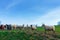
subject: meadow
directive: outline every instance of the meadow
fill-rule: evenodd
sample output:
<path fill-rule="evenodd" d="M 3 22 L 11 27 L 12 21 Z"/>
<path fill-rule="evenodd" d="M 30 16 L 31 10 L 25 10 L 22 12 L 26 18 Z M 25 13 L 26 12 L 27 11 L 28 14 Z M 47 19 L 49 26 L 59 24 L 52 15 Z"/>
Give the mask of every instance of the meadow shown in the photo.
<path fill-rule="evenodd" d="M 45 32 L 43 27 L 37 27 L 37 30 L 26 29 L 22 30 L 17 30 L 19 29 L 13 30 L 0 30 L 0 40 L 45 40 L 43 39 L 50 40 L 60 40 L 60 26 L 59 25 L 57 26 L 56 24 L 55 28 L 56 26 L 55 36 L 53 32 L 47 32 L 47 34 L 43 33 Z"/>

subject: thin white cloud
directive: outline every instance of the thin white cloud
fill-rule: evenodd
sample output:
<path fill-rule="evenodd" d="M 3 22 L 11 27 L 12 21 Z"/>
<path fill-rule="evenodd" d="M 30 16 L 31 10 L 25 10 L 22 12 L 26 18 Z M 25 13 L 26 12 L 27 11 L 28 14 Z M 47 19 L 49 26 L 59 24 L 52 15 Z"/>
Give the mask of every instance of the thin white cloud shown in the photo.
<path fill-rule="evenodd" d="M 51 10 L 44 15 L 40 17 L 35 20 L 34 20 L 29 24 L 33 23 L 31 24 L 37 24 L 41 25 L 41 23 L 44 23 L 48 25 L 52 25 L 57 24 L 58 21 L 60 21 L 60 7 L 58 7 L 56 8 Z"/>
<path fill-rule="evenodd" d="M 11 2 L 6 8 L 7 10 L 12 7 L 22 2 L 22 0 L 12 0 L 12 4 Z"/>

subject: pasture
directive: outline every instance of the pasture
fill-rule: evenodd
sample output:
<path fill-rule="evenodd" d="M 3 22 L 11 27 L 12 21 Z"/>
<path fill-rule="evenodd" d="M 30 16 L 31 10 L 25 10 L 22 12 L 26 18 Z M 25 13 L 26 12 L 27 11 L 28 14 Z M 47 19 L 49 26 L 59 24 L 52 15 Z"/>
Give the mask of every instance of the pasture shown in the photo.
<path fill-rule="evenodd" d="M 25 29 L 27 30 L 23 29 L 25 30 L 17 30 L 19 29 L 13 30 L 0 30 L 0 40 L 45 40 L 43 39 L 50 40 L 60 40 L 60 26 L 55 26 L 56 28 L 55 32 L 56 35 L 53 34 L 55 33 L 50 32 L 47 32 L 47 34 L 44 33 L 44 29 L 41 27 L 37 27 L 37 29 L 35 30 Z"/>

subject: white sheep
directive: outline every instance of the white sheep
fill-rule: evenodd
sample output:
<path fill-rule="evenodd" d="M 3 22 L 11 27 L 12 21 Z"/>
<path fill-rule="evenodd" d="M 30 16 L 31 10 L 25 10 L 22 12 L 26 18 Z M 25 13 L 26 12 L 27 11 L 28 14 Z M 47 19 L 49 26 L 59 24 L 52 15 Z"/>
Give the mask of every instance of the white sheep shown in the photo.
<path fill-rule="evenodd" d="M 37 29 L 36 26 L 32 25 L 31 26 L 32 31 L 33 30 Z"/>
<path fill-rule="evenodd" d="M 51 31 L 55 32 L 55 26 L 48 26 L 44 24 L 42 24 L 42 27 L 44 27 L 45 31 Z"/>

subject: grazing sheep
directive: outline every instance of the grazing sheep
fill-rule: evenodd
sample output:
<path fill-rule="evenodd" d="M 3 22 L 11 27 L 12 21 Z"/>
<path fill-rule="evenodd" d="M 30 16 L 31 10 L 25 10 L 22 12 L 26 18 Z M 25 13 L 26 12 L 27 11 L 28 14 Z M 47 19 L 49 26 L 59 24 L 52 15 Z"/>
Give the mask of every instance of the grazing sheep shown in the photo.
<path fill-rule="evenodd" d="M 7 30 L 6 24 L 5 26 L 4 24 L 4 29 Z"/>
<path fill-rule="evenodd" d="M 22 25 L 17 25 L 16 29 L 22 30 L 24 27 L 24 25 L 20 26 Z"/>
<path fill-rule="evenodd" d="M 55 34 L 55 26 L 48 26 L 44 24 L 42 24 L 42 28 L 43 26 L 45 30 L 45 32 L 48 31 L 53 31 Z"/>
<path fill-rule="evenodd" d="M 7 25 L 7 30 L 11 30 L 12 29 L 11 25 Z"/>
<path fill-rule="evenodd" d="M 16 25 L 11 26 L 14 28 L 11 29 L 16 29 Z"/>
<path fill-rule="evenodd" d="M 21 27 L 19 26 L 17 26 L 16 29 L 20 29 L 21 31 Z"/>
<path fill-rule="evenodd" d="M 0 29 L 3 30 L 4 29 L 4 25 L 0 25 Z"/>
<path fill-rule="evenodd" d="M 32 30 L 36 30 L 36 26 L 30 25 Z"/>

